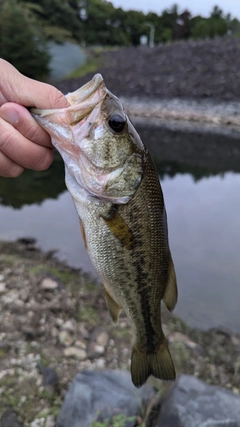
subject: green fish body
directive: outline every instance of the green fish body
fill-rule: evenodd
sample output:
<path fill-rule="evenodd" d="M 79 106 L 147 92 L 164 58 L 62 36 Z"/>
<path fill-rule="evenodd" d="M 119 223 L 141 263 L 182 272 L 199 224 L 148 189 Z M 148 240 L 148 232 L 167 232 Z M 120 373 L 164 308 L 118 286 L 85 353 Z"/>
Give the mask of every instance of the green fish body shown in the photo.
<path fill-rule="evenodd" d="M 80 220 L 84 243 L 103 285 L 107 307 L 113 321 L 117 322 L 119 314 L 123 308 L 131 322 L 134 338 L 131 361 L 131 373 L 134 386 L 141 387 L 151 374 L 157 378 L 171 380 L 175 378 L 175 369 L 161 325 L 161 300 L 171 312 L 177 303 L 177 291 L 176 278 L 168 241 L 167 219 L 162 191 L 154 164 L 148 151 L 127 116 L 120 101 L 108 91 L 101 76 L 96 74 L 92 81 L 67 97 L 71 105 L 67 109 L 55 110 L 32 110 L 34 117 L 51 135 L 53 144 L 64 158 L 66 174 L 66 184 L 73 198 Z"/>

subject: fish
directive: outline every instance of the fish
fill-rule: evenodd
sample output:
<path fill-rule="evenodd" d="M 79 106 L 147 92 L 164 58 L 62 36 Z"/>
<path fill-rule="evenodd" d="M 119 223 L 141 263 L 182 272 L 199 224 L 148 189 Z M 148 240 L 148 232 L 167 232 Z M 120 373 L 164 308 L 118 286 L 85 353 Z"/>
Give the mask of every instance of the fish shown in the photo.
<path fill-rule="evenodd" d="M 108 90 L 101 74 L 96 74 L 91 80 L 79 89 L 65 96 L 71 106 L 66 108 L 47 110 L 31 109 L 32 116 L 51 136 L 53 146 L 60 152 L 65 164 L 65 177 L 66 185 L 73 199 L 80 221 L 84 245 L 101 280 L 107 307 L 113 322 L 117 323 L 120 312 L 124 310 L 130 321 L 134 338 L 131 357 L 131 375 L 133 384 L 137 387 L 141 387 L 151 375 L 159 379 L 174 380 L 176 375 L 175 368 L 161 324 L 161 300 L 171 312 L 177 303 L 177 287 L 176 276 L 169 245 L 167 219 L 162 190 L 154 163 L 146 146 L 141 140 L 119 99 Z"/>

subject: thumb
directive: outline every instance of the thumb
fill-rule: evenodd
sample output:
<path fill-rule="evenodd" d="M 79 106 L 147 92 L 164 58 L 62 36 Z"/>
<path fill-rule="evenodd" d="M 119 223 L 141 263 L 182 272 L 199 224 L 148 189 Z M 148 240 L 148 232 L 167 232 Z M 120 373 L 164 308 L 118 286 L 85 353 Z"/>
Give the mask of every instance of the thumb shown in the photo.
<path fill-rule="evenodd" d="M 0 59 L 0 63 L 1 77 L 0 84 L 1 104 L 5 102 L 14 102 L 29 107 L 34 107 L 42 109 L 63 108 L 70 106 L 64 95 L 57 89 L 51 85 L 31 79 L 21 74 L 18 70 L 5 60 Z"/>

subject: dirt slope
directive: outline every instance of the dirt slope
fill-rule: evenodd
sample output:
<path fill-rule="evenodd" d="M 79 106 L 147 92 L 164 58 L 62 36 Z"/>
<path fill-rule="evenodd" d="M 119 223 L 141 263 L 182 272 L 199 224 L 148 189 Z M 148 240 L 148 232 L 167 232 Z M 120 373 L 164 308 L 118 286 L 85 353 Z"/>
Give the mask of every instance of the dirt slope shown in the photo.
<path fill-rule="evenodd" d="M 236 38 L 226 37 L 212 40 L 192 41 L 161 45 L 151 48 L 145 47 L 125 48 L 106 53 L 102 59 L 102 66 L 98 69 L 103 75 L 109 89 L 119 96 L 127 97 L 168 98 L 181 98 L 190 99 L 195 98 L 231 101 L 240 101 L 240 39 Z M 94 73 L 90 73 L 84 77 L 58 83 L 57 86 L 65 93 L 74 90 L 90 79 Z"/>

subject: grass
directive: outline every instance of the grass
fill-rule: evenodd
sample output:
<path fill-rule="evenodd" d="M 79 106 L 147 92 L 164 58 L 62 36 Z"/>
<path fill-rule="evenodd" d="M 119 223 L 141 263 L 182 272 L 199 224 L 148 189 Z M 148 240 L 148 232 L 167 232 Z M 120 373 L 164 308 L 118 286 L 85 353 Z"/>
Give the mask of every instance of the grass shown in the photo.
<path fill-rule="evenodd" d="M 69 269 L 62 269 L 48 266 L 46 269 L 46 265 L 40 265 L 42 264 L 29 268 L 29 270 L 30 274 L 35 275 L 39 274 L 43 274 L 45 276 L 47 275 L 55 277 L 55 278 L 60 280 L 64 285 L 67 285 L 76 279 L 76 271 L 69 271 Z"/>
<path fill-rule="evenodd" d="M 89 73 L 93 72 L 93 73 L 97 71 L 98 67 L 98 61 L 95 59 L 88 59 L 86 63 L 80 66 L 66 76 L 65 79 L 69 79 L 81 77 Z"/>
<path fill-rule="evenodd" d="M 129 422 L 135 421 L 135 417 L 129 417 L 124 414 L 119 414 L 117 415 L 110 419 L 110 418 L 105 419 L 103 422 L 99 421 L 94 421 L 91 426 L 92 427 L 126 427 Z M 142 426 L 140 427 L 146 427 L 145 423 L 140 425 Z"/>
<path fill-rule="evenodd" d="M 99 413 L 95 421 L 91 425 L 91 427 L 129 427 L 134 425 L 136 427 L 146 427 L 151 417 L 151 413 L 154 407 L 158 407 L 161 397 L 161 393 L 157 393 L 157 395 L 150 396 L 148 402 L 142 404 L 139 396 L 139 413 L 135 416 L 129 416 L 125 414 L 119 413 L 112 417 L 106 418 L 103 420 L 100 419 L 102 413 Z"/>
<path fill-rule="evenodd" d="M 9 265 L 10 266 L 14 265 L 15 263 L 18 259 L 16 255 L 2 254 L 0 256 L 0 261 L 2 261 L 4 263 Z"/>
<path fill-rule="evenodd" d="M 65 78 L 65 79 L 69 79 L 81 77 L 89 73 L 93 73 L 97 72 L 99 68 L 104 66 L 104 59 L 103 54 L 108 51 L 116 50 L 118 48 L 102 47 L 97 47 L 95 48 L 91 48 L 91 50 L 87 51 L 86 50 L 87 55 L 87 59 L 85 63 L 74 70 L 68 74 Z"/>
<path fill-rule="evenodd" d="M 39 390 L 39 386 L 37 385 L 35 380 L 28 377 L 20 382 L 18 381 L 19 376 L 17 372 L 16 372 L 11 375 L 7 375 L 1 379 L 1 386 L 3 389 L 1 393 L 0 406 L 0 419 L 2 414 L 7 407 L 17 411 L 21 419 L 26 419 L 26 415 L 28 421 L 32 420 L 37 417 L 41 417 L 45 418 L 49 415 L 57 416 L 62 405 L 62 400 L 59 396 L 48 393 L 46 390 Z M 25 401 L 21 401 L 23 396 L 27 397 Z M 42 405 L 38 403 L 42 401 Z M 42 409 L 41 406 L 45 406 Z"/>
<path fill-rule="evenodd" d="M 79 316 L 82 322 L 83 321 L 88 322 L 88 324 L 96 325 L 99 321 L 99 317 L 97 311 L 90 306 L 86 305 L 80 309 Z"/>
<path fill-rule="evenodd" d="M 99 48 L 97 49 L 92 49 L 91 51 L 87 52 L 87 58 L 86 62 L 78 67 L 74 70 L 69 73 L 65 78 L 65 79 L 69 79 L 81 77 L 91 72 L 95 72 L 100 67 L 101 63 L 101 49 Z"/>

